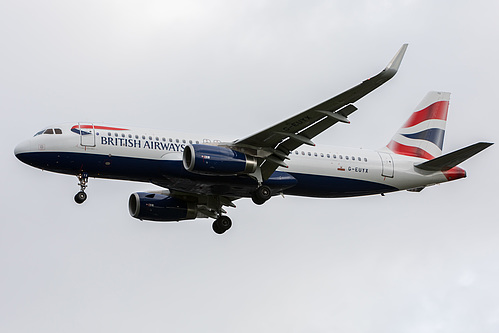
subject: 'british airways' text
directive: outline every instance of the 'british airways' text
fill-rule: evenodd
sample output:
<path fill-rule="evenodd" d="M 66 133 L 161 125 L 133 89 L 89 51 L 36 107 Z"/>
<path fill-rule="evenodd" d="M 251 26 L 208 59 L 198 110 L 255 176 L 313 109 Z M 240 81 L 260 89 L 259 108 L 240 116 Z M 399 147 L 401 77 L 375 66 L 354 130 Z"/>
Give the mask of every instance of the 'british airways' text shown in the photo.
<path fill-rule="evenodd" d="M 185 144 L 153 141 L 143 141 L 136 139 L 119 138 L 105 137 L 101 137 L 101 144 L 106 145 L 124 147 L 135 148 L 148 149 L 168 151 L 183 152 L 185 148 Z"/>

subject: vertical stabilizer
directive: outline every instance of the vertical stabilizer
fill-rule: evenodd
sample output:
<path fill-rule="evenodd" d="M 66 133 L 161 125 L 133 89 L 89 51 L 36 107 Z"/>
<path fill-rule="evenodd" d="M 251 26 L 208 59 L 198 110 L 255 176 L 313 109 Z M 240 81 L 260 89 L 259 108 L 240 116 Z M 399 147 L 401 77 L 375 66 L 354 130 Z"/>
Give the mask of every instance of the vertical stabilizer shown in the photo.
<path fill-rule="evenodd" d="M 391 151 L 396 154 L 417 157 L 427 159 L 432 159 L 441 155 L 442 151 L 444 138 L 450 97 L 450 93 L 444 92 L 429 92 L 416 108 L 415 112 L 411 116 L 393 137 L 387 147 Z"/>

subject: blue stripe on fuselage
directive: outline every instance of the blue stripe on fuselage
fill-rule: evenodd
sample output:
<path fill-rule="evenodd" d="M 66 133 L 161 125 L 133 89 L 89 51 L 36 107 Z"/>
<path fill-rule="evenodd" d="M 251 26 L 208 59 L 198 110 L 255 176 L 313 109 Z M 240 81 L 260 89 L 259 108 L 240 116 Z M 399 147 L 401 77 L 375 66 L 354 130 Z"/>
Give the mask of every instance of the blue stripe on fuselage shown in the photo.
<path fill-rule="evenodd" d="M 284 194 L 303 196 L 332 198 L 337 197 L 345 197 L 369 195 L 392 192 L 398 190 L 397 188 L 383 184 L 363 180 L 337 177 L 297 173 L 290 173 L 297 181 L 297 185 L 289 189 L 284 191 Z"/>
<path fill-rule="evenodd" d="M 45 170 L 66 174 L 75 175 L 81 172 L 87 173 L 90 177 L 116 179 L 144 182 L 149 182 L 175 190 L 203 194 L 216 194 L 249 197 L 257 185 L 256 180 L 246 175 L 236 176 L 216 176 L 195 174 L 185 170 L 181 161 L 158 160 L 84 153 L 54 152 L 33 152 L 16 155 L 20 160 L 29 165 Z M 299 173 L 289 173 L 276 171 L 265 183 L 273 190 L 274 194 L 282 192 L 289 195 L 316 197 L 345 197 L 367 195 L 391 192 L 397 190 L 397 188 L 378 183 L 355 179 Z"/>

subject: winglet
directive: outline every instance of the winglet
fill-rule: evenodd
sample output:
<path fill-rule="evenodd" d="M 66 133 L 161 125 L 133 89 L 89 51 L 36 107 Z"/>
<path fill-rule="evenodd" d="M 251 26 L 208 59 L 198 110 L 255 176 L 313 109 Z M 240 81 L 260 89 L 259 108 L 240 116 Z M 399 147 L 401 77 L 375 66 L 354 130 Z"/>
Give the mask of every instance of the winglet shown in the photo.
<path fill-rule="evenodd" d="M 388 64 L 385 70 L 394 72 L 393 75 L 397 72 L 399 68 L 406 51 L 408 46 L 408 44 L 403 44 L 402 46 L 393 58 Z"/>

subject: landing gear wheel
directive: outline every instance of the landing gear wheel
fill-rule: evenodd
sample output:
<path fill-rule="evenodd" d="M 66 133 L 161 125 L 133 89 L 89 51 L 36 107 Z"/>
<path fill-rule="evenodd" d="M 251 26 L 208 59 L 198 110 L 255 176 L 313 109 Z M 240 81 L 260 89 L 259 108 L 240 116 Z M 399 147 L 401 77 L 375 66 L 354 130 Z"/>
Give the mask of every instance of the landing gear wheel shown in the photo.
<path fill-rule="evenodd" d="M 83 203 L 87 198 L 87 194 L 85 192 L 81 191 L 77 193 L 74 198 L 75 202 L 79 204 Z"/>
<path fill-rule="evenodd" d="M 77 177 L 79 181 L 78 185 L 80 186 L 80 191 L 75 195 L 74 199 L 76 203 L 81 204 L 87 199 L 87 194 L 84 192 L 87 187 L 88 181 L 88 174 L 86 173 L 82 173 L 77 175 Z"/>
<path fill-rule="evenodd" d="M 261 205 L 271 198 L 271 190 L 267 185 L 263 185 L 259 187 L 252 194 L 252 199 L 255 204 L 260 205 Z"/>
<path fill-rule="evenodd" d="M 232 227 L 232 222 L 230 218 L 226 216 L 220 216 L 220 217 L 216 219 L 213 223 L 212 227 L 215 233 L 220 234 L 222 234 Z"/>

